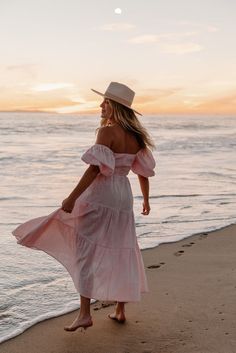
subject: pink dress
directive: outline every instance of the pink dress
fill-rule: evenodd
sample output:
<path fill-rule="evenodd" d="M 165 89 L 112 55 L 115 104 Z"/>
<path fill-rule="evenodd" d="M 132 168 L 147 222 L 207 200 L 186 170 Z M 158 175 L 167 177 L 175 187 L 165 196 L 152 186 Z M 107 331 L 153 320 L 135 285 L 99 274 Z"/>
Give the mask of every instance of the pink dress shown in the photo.
<path fill-rule="evenodd" d="M 154 176 L 155 161 L 150 149 L 141 149 L 137 154 L 115 153 L 105 145 L 94 144 L 82 155 L 82 159 L 85 163 L 99 166 L 100 172 L 95 179 L 76 201 L 72 213 L 65 213 L 60 207 L 48 215 L 30 220 L 18 226 L 12 233 L 17 239 L 17 243 L 33 249 L 42 250 L 57 260 L 66 268 L 73 280 L 76 290 L 83 296 L 100 300 L 130 302 L 140 301 L 141 293 L 148 292 L 146 277 L 141 253 L 137 241 L 133 208 L 133 197 L 128 175 L 130 169 L 135 173 L 147 177 Z"/>

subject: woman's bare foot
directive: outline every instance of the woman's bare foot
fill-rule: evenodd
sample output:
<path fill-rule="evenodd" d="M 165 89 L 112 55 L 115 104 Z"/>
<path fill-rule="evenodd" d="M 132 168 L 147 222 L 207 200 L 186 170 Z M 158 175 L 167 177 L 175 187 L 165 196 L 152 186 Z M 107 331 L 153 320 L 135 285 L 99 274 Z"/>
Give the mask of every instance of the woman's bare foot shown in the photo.
<path fill-rule="evenodd" d="M 91 316 L 81 317 L 77 316 L 76 318 L 70 326 L 68 326 L 64 327 L 64 330 L 69 331 L 74 331 L 81 327 L 82 329 L 83 327 L 85 331 L 88 327 L 89 327 L 93 325 L 92 317 Z"/>
<path fill-rule="evenodd" d="M 109 318 L 115 320 L 120 323 L 124 323 L 126 320 L 126 318 L 124 312 L 121 312 L 117 313 L 116 311 L 113 313 L 108 315 Z"/>

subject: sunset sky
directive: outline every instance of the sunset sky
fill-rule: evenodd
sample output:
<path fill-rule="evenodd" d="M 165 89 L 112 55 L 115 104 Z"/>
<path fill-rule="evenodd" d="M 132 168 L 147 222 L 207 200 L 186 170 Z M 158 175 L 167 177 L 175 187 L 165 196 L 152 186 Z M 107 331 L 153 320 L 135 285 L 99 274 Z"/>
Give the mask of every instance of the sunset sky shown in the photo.
<path fill-rule="evenodd" d="M 236 114 L 236 23 L 236 0 L 111 0 L 0 0 L 0 40 L 1 44 L 0 67 L 0 111 L 47 111 L 63 113 L 97 113 L 101 97 L 92 92 L 90 88 L 103 92 L 112 80 L 124 83 L 131 87 L 136 93 L 134 108 L 144 114 Z"/>

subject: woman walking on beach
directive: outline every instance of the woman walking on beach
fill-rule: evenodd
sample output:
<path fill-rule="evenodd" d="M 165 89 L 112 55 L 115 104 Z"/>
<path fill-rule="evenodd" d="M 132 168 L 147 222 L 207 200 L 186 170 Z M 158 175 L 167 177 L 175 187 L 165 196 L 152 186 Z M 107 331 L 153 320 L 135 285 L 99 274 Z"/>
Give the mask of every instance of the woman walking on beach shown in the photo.
<path fill-rule="evenodd" d="M 131 107 L 135 93 L 127 86 L 117 82 L 111 82 L 104 94 L 94 90 L 94 92 L 104 97 L 101 107 L 101 125 L 98 130 L 96 142 L 81 157 L 83 161 L 89 165 L 78 184 L 68 197 L 62 202 L 62 206 L 49 215 L 30 220 L 16 228 L 13 233 L 19 244 L 35 249 L 42 250 L 58 260 L 68 271 L 80 296 L 80 311 L 71 325 L 63 328 L 68 331 L 74 331 L 80 327 L 86 328 L 93 325 L 90 309 L 90 298 L 105 301 L 117 301 L 116 310 L 108 317 L 119 322 L 125 322 L 125 302 L 131 302 L 140 301 L 141 294 L 148 291 L 146 277 L 142 257 L 137 241 L 133 208 L 133 196 L 129 180 L 127 176 L 130 170 L 137 174 L 143 198 L 142 215 L 148 215 L 150 211 L 149 198 L 149 182 L 148 177 L 154 176 L 155 161 L 149 148 L 153 148 L 154 144 L 149 135 L 138 119 L 135 113 L 140 114 Z"/>

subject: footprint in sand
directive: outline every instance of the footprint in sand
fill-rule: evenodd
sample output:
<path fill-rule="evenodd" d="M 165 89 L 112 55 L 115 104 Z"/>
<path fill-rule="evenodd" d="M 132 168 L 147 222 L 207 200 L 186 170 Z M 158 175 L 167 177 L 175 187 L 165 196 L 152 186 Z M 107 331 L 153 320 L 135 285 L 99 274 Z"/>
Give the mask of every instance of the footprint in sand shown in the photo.
<path fill-rule="evenodd" d="M 146 267 L 150 269 L 156 268 L 160 268 L 161 266 L 162 265 L 153 264 L 155 265 L 150 265 Z"/>
<path fill-rule="evenodd" d="M 180 250 L 177 252 L 173 254 L 176 256 L 181 256 L 184 252 L 184 250 Z"/>
<path fill-rule="evenodd" d="M 94 311 L 101 310 L 103 308 L 110 307 L 108 306 L 113 306 L 117 303 L 112 303 L 114 302 L 110 303 L 109 302 L 107 303 L 104 302 L 99 305 L 101 306 L 97 306 L 93 308 Z"/>
<path fill-rule="evenodd" d="M 151 269 L 158 268 L 159 268 L 166 263 L 162 262 L 158 263 L 160 264 L 155 264 L 147 266 L 147 268 Z"/>
<path fill-rule="evenodd" d="M 200 241 L 201 240 L 205 238 L 207 238 L 208 234 L 209 233 L 202 233 L 199 237 Z"/>
<path fill-rule="evenodd" d="M 193 242 L 191 242 L 187 244 L 183 244 L 182 247 L 190 247 L 194 244 L 196 243 Z"/>

